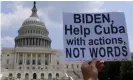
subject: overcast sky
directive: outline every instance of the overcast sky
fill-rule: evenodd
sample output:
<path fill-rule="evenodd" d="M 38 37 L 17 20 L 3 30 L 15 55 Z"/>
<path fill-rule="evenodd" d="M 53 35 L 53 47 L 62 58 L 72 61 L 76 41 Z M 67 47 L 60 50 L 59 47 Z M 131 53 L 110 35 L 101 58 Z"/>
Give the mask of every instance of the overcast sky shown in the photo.
<path fill-rule="evenodd" d="M 120 11 L 125 13 L 127 26 L 128 35 L 129 39 L 130 49 L 133 53 L 133 16 L 133 2 L 48 2 L 45 1 L 41 2 L 36 2 L 39 17 L 43 20 L 50 34 L 49 35 L 52 40 L 52 48 L 58 49 L 62 49 L 63 47 L 63 34 L 62 13 L 65 12 L 86 12 L 84 13 L 91 12 L 116 12 Z M 1 3 L 1 16 L 2 36 L 2 47 L 14 47 L 14 39 L 18 34 L 17 32 L 18 30 L 21 26 L 24 20 L 30 16 L 31 14 L 31 9 L 33 6 L 33 2 L 30 1 L 26 2 L 7 2 L 7 1 Z"/>

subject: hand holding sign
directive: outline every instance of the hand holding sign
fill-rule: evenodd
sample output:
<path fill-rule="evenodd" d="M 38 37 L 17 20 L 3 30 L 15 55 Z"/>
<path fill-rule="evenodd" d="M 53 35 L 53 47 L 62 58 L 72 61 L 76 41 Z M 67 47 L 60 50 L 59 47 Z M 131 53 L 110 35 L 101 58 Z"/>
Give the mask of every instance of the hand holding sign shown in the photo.
<path fill-rule="evenodd" d="M 109 13 L 82 13 L 78 14 L 70 13 L 64 13 L 63 16 L 63 20 L 64 28 L 63 26 L 64 42 L 64 54 L 66 58 L 66 60 L 77 60 L 75 61 L 84 60 L 90 60 L 93 58 L 101 59 L 110 61 L 117 60 L 129 60 L 131 59 L 131 55 L 129 51 L 128 40 L 126 26 L 125 20 L 124 13 L 118 12 L 113 12 Z"/>

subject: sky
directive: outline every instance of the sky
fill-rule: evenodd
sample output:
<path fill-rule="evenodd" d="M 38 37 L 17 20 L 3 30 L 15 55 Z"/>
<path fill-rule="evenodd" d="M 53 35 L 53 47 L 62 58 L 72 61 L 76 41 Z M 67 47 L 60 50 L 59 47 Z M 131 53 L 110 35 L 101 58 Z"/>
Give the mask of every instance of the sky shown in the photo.
<path fill-rule="evenodd" d="M 85 2 L 74 2 L 76 1 L 70 2 L 64 2 L 66 1 L 60 2 L 62 1 L 55 2 L 49 1 L 51 2 L 43 1 L 37 1 L 36 4 L 38 11 L 39 12 L 37 12 L 41 20 L 44 21 L 45 25 L 49 32 L 49 37 L 51 38 L 52 42 L 52 48 L 57 49 L 63 49 L 63 24 L 62 20 L 63 20 L 62 16 L 63 12 L 69 12 L 78 13 L 78 12 L 82 13 L 82 12 L 86 13 L 91 12 L 91 13 L 96 12 L 123 12 L 125 13 L 127 29 L 128 37 L 129 41 L 130 51 L 133 52 L 133 14 L 133 2 L 99 2 L 101 1 L 93 2 L 89 2 L 91 1 Z M 25 2 L 17 1 L 6 1 L 1 2 L 1 40 L 1 46 L 4 47 L 10 47 L 8 48 L 14 47 L 14 38 L 18 35 L 18 31 L 22 24 L 24 20 L 28 18 L 31 14 L 31 10 L 33 6 L 33 2 L 31 1 L 23 1 Z"/>

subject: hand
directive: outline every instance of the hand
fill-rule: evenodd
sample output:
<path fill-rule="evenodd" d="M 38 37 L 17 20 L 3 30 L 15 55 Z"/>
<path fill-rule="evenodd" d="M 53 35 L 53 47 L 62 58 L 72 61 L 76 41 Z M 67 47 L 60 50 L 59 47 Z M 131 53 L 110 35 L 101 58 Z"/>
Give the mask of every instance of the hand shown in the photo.
<path fill-rule="evenodd" d="M 87 62 L 85 62 L 83 63 L 81 68 L 84 80 L 89 80 L 89 79 L 93 80 L 97 80 L 98 76 L 98 72 L 102 70 L 104 66 L 104 62 L 98 61 L 97 59 L 93 59 L 90 63 L 90 64 Z"/>

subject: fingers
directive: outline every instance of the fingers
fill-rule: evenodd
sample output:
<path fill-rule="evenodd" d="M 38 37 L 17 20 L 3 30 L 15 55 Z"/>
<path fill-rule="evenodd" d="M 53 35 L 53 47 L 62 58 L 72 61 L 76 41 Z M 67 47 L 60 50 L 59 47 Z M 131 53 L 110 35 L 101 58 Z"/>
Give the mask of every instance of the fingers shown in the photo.
<path fill-rule="evenodd" d="M 104 61 L 101 61 L 97 62 L 97 68 L 99 72 L 102 71 L 103 67 L 104 69 Z"/>
<path fill-rule="evenodd" d="M 88 68 L 88 64 L 89 66 L 88 62 L 83 62 L 82 67 L 81 65 L 81 69 Z"/>
<path fill-rule="evenodd" d="M 104 66 L 104 64 L 100 64 L 97 68 L 99 72 L 103 70 Z"/>
<path fill-rule="evenodd" d="M 91 66 L 96 67 L 96 65 L 98 61 L 97 59 L 92 59 L 91 63 L 90 64 Z"/>

